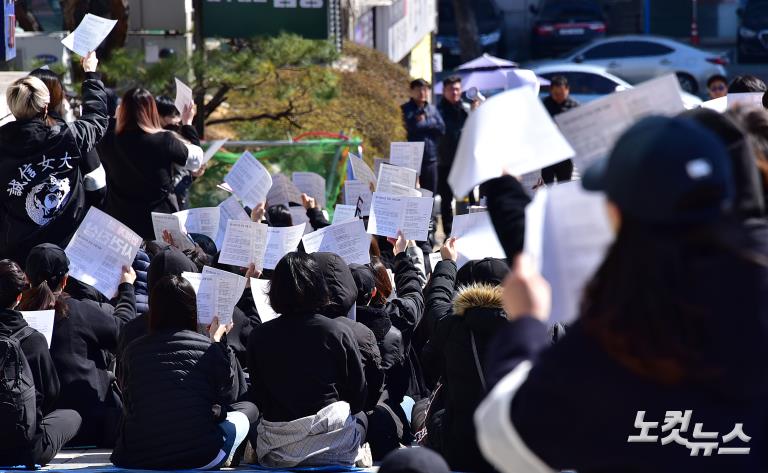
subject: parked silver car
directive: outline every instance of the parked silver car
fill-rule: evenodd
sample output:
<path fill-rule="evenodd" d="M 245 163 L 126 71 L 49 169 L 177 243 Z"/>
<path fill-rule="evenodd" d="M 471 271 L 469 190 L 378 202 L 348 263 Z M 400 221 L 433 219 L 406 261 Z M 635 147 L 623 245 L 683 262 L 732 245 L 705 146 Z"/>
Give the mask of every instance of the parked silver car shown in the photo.
<path fill-rule="evenodd" d="M 619 77 L 633 84 L 670 73 L 676 73 L 683 90 L 693 94 L 706 90 L 706 81 L 714 75 L 726 75 L 724 65 L 728 62 L 724 56 L 703 51 L 682 43 L 665 38 L 646 35 L 629 35 L 599 39 L 577 49 L 558 59 L 558 63 L 567 62 L 589 64 L 601 66 L 609 73 Z M 535 66 L 542 66 L 551 62 L 540 62 Z"/>
<path fill-rule="evenodd" d="M 603 67 L 594 65 L 566 63 L 559 63 L 538 67 L 533 69 L 537 76 L 550 80 L 556 76 L 563 76 L 568 80 L 571 97 L 580 103 L 586 103 L 611 93 L 634 88 L 631 84 L 611 74 Z M 698 108 L 703 101 L 699 98 L 682 90 L 681 95 L 686 109 Z M 548 94 L 548 87 L 543 85 L 539 94 L 542 98 Z"/>

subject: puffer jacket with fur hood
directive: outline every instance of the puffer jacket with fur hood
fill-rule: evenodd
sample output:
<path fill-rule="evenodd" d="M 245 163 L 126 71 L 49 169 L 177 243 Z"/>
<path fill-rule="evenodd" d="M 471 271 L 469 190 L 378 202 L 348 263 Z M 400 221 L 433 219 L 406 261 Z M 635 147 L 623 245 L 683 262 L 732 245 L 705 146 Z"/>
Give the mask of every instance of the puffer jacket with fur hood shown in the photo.
<path fill-rule="evenodd" d="M 476 283 L 460 288 L 453 302 L 453 314 L 438 321 L 434 333 L 425 347 L 421 357 L 425 371 L 431 382 L 441 379 L 444 388 L 445 410 L 438 437 L 442 439 L 442 445 L 435 445 L 454 471 L 495 471 L 483 458 L 476 443 L 473 413 L 486 394 L 485 380 L 482 374 L 485 350 L 495 335 L 508 324 L 502 305 L 501 288 L 485 283 Z"/>

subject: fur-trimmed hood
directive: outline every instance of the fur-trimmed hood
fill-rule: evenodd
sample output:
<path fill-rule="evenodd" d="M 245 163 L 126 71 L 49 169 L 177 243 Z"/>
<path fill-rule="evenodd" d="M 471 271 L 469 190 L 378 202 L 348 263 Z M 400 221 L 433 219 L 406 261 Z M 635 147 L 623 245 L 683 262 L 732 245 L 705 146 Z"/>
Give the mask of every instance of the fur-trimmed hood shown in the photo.
<path fill-rule="evenodd" d="M 460 288 L 454 300 L 453 304 L 454 314 L 460 316 L 465 316 L 469 310 L 476 309 L 489 309 L 503 312 L 502 287 L 484 283 L 475 283 Z"/>

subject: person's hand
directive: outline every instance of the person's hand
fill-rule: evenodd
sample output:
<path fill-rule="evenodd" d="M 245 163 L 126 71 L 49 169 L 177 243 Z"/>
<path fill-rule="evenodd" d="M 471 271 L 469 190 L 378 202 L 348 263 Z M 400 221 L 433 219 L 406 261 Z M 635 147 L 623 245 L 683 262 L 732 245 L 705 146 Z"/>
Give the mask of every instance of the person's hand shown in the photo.
<path fill-rule="evenodd" d="M 198 170 L 192 171 L 190 173 L 193 178 L 197 178 L 202 177 L 205 173 L 207 165 L 208 164 L 203 164 Z"/>
<path fill-rule="evenodd" d="M 548 320 L 551 307 L 551 289 L 548 283 L 535 269 L 528 255 L 520 254 L 515 259 L 511 270 L 503 282 L 503 306 L 509 320 L 514 320 L 523 316 L 530 315 L 542 321 Z"/>
<path fill-rule="evenodd" d="M 260 271 L 256 268 L 255 263 L 250 263 L 248 267 L 244 276 L 246 279 L 246 288 L 250 288 L 251 278 L 259 279 L 262 274 L 262 271 Z"/>
<path fill-rule="evenodd" d="M 406 250 L 406 248 L 408 245 L 408 240 L 406 240 L 403 234 L 402 230 L 398 230 L 397 235 L 397 239 L 390 238 L 386 239 L 393 245 L 393 254 L 396 256 Z"/>
<path fill-rule="evenodd" d="M 124 283 L 128 283 L 133 285 L 137 277 L 135 272 L 133 268 L 130 266 L 123 265 L 120 280 L 120 284 Z"/>
<path fill-rule="evenodd" d="M 311 197 L 307 194 L 302 192 L 301 196 L 302 204 L 304 208 L 308 210 L 316 208 L 316 202 L 315 198 Z"/>
<path fill-rule="evenodd" d="M 226 325 L 221 325 L 217 316 L 214 316 L 213 320 L 209 327 L 208 331 L 211 338 L 214 342 L 220 342 L 223 335 L 229 333 L 233 327 L 233 322 Z"/>
<path fill-rule="evenodd" d="M 265 214 L 266 208 L 266 202 L 261 202 L 256 205 L 256 207 L 251 210 L 251 222 L 261 222 Z"/>
<path fill-rule="evenodd" d="M 197 109 L 195 103 L 190 103 L 182 107 L 185 109 L 181 113 L 181 121 L 182 125 L 192 125 Z"/>
<path fill-rule="evenodd" d="M 420 113 L 416 115 L 417 122 L 421 122 L 425 121 L 426 117 L 426 114 L 424 113 Z"/>
<path fill-rule="evenodd" d="M 455 262 L 457 261 L 457 251 L 455 245 L 456 241 L 456 237 L 451 237 L 446 240 L 440 251 L 441 256 L 443 260 L 449 260 Z"/>
<path fill-rule="evenodd" d="M 89 72 L 96 72 L 98 64 L 98 60 L 95 51 L 91 51 L 85 56 L 81 60 L 81 62 L 84 72 L 88 73 Z"/>
<path fill-rule="evenodd" d="M 167 230 L 163 230 L 162 237 L 164 242 L 170 245 L 178 248 L 173 237 L 169 231 Z"/>
<path fill-rule="evenodd" d="M 472 111 L 474 111 L 483 103 L 479 98 L 471 102 L 470 109 Z"/>

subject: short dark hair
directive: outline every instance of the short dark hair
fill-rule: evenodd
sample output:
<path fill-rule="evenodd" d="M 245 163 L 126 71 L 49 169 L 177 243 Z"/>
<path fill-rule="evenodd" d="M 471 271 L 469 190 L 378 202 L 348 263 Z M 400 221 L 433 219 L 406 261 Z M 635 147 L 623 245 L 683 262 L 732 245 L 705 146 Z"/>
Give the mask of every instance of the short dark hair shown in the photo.
<path fill-rule="evenodd" d="M 446 77 L 442 82 L 444 87 L 447 87 L 456 83 L 461 83 L 462 81 L 461 77 L 457 75 L 453 75 Z"/>
<path fill-rule="evenodd" d="M 735 77 L 729 86 L 729 93 L 742 93 L 761 92 L 765 92 L 767 89 L 765 82 L 759 78 L 753 75 L 741 75 L 736 77 Z"/>
<path fill-rule="evenodd" d="M 0 260 L 0 308 L 10 308 L 16 301 L 18 297 L 29 285 L 26 275 L 21 268 L 16 262 L 9 259 Z"/>
<path fill-rule="evenodd" d="M 286 255 L 277 263 L 270 283 L 268 296 L 272 308 L 281 315 L 308 313 L 313 312 L 318 313 L 326 305 L 328 298 L 328 289 L 319 266 L 311 254 L 292 252 Z"/>
<path fill-rule="evenodd" d="M 293 225 L 292 216 L 288 208 L 282 204 L 276 204 L 267 208 L 266 216 L 269 226 L 276 227 L 289 227 Z"/>
<path fill-rule="evenodd" d="M 727 87 L 728 83 L 727 79 L 725 76 L 718 74 L 712 76 L 708 79 L 706 84 L 708 89 L 715 82 L 723 82 Z"/>
<path fill-rule="evenodd" d="M 557 86 L 565 87 L 567 88 L 569 86 L 567 78 L 563 76 L 555 76 L 550 79 L 550 87 Z"/>
<path fill-rule="evenodd" d="M 197 330 L 197 316 L 196 295 L 191 283 L 179 275 L 165 275 L 152 288 L 149 305 L 149 331 L 152 333 L 163 330 Z"/>
<path fill-rule="evenodd" d="M 181 115 L 175 105 L 175 101 L 167 96 L 162 95 L 155 98 L 157 107 L 158 113 L 161 117 L 171 117 Z"/>
<path fill-rule="evenodd" d="M 430 85 L 426 80 L 422 79 L 416 79 L 410 82 L 410 89 L 412 90 L 417 88 L 426 87 L 430 87 Z"/>

